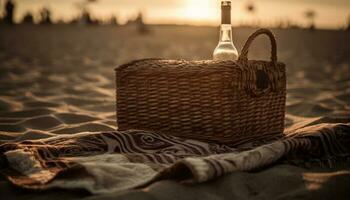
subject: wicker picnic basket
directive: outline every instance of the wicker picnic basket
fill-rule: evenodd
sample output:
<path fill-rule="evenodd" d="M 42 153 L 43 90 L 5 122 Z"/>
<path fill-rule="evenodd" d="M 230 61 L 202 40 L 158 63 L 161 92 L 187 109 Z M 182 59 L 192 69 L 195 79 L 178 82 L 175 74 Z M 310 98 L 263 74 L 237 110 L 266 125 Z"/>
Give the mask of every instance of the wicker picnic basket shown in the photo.
<path fill-rule="evenodd" d="M 284 127 L 284 123 L 286 92 L 286 85 L 285 64 L 277 62 L 276 47 L 276 42 L 273 34 L 268 29 L 259 29 L 248 38 L 237 61 L 214 61 L 210 60 L 202 61 L 169 60 L 159 59 L 146 59 L 134 61 L 120 66 L 116 68 L 116 82 L 117 122 L 118 130 L 136 129 L 147 130 L 187 138 L 232 145 L 238 145 L 247 141 L 271 137 L 282 134 Z M 247 56 L 249 47 L 254 39 L 261 34 L 266 34 L 271 40 L 271 61 L 248 60 Z"/>

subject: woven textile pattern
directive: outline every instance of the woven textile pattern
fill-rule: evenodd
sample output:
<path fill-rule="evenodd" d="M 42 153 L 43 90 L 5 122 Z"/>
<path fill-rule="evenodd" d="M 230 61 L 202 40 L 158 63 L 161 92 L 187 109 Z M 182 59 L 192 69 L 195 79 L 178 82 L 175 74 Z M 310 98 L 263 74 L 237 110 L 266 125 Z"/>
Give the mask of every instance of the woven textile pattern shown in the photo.
<path fill-rule="evenodd" d="M 72 189 L 77 188 L 85 189 L 93 193 L 108 193 L 138 187 L 146 186 L 155 181 L 162 179 L 174 179 L 182 181 L 195 183 L 207 181 L 234 171 L 250 171 L 279 162 L 284 162 L 296 164 L 314 164 L 331 167 L 340 162 L 348 162 L 350 154 L 350 124 L 321 124 L 294 130 L 277 141 L 255 143 L 253 139 L 241 147 L 233 148 L 223 145 L 205 143 L 194 140 L 182 139 L 177 137 L 142 131 L 83 133 L 53 137 L 48 139 L 32 140 L 4 144 L 0 146 L 1 159 L 6 160 L 6 166 L 2 166 L 1 172 L 14 184 L 23 187 L 33 189 L 45 189 L 55 187 Z"/>

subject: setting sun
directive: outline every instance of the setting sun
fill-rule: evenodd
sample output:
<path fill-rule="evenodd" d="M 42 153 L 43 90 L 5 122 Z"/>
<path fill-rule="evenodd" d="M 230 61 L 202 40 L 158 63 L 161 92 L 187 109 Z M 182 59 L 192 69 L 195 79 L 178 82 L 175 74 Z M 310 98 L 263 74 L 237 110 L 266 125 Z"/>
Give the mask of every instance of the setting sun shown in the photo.
<path fill-rule="evenodd" d="M 183 10 L 183 17 L 193 21 L 197 23 L 213 21 L 217 16 L 217 12 L 214 12 L 218 9 L 218 5 L 216 1 L 208 0 L 191 0 L 187 1 Z"/>

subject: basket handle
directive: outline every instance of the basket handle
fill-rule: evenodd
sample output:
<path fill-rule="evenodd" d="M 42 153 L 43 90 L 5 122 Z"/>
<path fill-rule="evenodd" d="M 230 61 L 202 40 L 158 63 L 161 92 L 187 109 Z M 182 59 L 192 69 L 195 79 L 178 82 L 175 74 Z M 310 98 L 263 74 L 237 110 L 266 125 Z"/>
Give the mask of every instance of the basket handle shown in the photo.
<path fill-rule="evenodd" d="M 268 36 L 270 40 L 271 44 L 271 61 L 275 66 L 277 62 L 277 47 L 275 38 L 273 34 L 270 30 L 263 28 L 261 29 L 259 29 L 256 31 L 251 35 L 249 37 L 243 47 L 241 51 L 241 53 L 238 59 L 238 61 L 244 62 L 248 61 L 247 55 L 248 55 L 249 48 L 251 44 L 258 35 L 264 34 Z"/>

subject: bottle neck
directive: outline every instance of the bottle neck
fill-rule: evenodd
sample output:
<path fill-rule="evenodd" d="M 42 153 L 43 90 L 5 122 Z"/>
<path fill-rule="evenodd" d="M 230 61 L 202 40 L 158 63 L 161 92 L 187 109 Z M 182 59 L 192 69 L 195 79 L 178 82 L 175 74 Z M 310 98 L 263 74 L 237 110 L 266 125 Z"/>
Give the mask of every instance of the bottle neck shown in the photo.
<path fill-rule="evenodd" d="M 225 0 L 221 1 L 221 22 L 220 33 L 220 37 L 219 42 L 232 42 L 232 36 L 231 17 L 231 1 L 230 1 Z"/>
<path fill-rule="evenodd" d="M 220 29 L 220 35 L 219 42 L 232 42 L 232 28 L 231 24 L 221 24 Z"/>
<path fill-rule="evenodd" d="M 231 24 L 231 2 L 229 1 L 222 1 L 221 4 L 221 24 Z"/>

